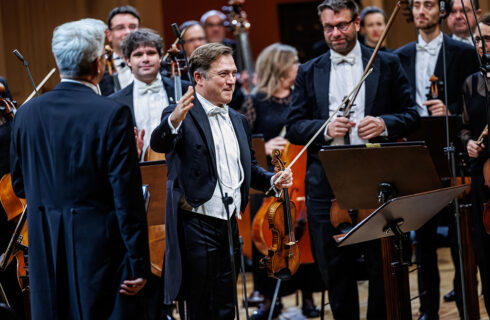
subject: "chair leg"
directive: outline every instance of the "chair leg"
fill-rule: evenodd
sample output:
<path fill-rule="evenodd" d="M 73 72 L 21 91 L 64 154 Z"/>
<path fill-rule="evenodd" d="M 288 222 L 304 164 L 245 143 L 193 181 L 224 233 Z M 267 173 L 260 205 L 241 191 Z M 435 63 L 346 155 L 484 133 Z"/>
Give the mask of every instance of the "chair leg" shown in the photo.
<path fill-rule="evenodd" d="M 322 291 L 321 300 L 321 320 L 324 320 L 325 310 L 325 290 Z"/>

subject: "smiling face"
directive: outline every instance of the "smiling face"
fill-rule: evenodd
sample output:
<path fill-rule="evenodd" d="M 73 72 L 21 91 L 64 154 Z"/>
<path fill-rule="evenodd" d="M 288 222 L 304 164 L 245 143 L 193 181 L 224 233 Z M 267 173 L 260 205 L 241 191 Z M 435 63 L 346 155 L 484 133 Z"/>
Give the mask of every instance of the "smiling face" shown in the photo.
<path fill-rule="evenodd" d="M 359 17 L 353 20 L 351 11 L 348 9 L 343 9 L 336 13 L 332 10 L 326 9 L 322 11 L 322 12 L 320 17 L 324 32 L 324 36 L 327 43 L 332 50 L 344 55 L 350 52 L 356 44 L 357 38 L 357 33 L 360 28 L 360 21 Z"/>
<path fill-rule="evenodd" d="M 141 45 L 133 51 L 127 61 L 132 70 L 134 77 L 139 80 L 148 84 L 152 82 L 156 77 L 159 71 L 160 65 L 160 61 L 161 57 L 158 51 L 155 47 L 143 45 Z"/>
<path fill-rule="evenodd" d="M 227 104 L 231 101 L 235 85 L 237 69 L 232 55 L 222 55 L 211 64 L 207 73 L 207 78 L 202 74 L 197 71 L 193 74 L 196 82 L 196 90 L 206 99 L 215 105 L 220 106 L 224 104 Z"/>
<path fill-rule="evenodd" d="M 122 56 L 121 49 L 121 44 L 125 36 L 131 32 L 137 30 L 139 27 L 139 22 L 137 18 L 131 14 L 124 13 L 126 14 L 118 14 L 114 16 L 111 20 L 110 25 L 110 29 L 106 29 L 106 35 L 108 40 L 111 44 L 112 48 L 116 51 L 116 53 Z"/>

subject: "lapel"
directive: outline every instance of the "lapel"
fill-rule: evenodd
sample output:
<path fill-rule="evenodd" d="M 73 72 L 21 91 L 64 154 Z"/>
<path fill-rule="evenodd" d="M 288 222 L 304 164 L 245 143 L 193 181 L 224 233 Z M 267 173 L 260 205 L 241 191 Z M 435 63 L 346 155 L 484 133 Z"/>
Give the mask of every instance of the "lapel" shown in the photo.
<path fill-rule="evenodd" d="M 167 94 L 167 95 L 169 102 L 170 105 L 178 103 L 175 100 L 175 88 L 173 80 L 169 79 L 171 78 L 164 77 L 161 73 L 161 77 L 164 88 Z"/>
<path fill-rule="evenodd" d="M 216 159 L 216 153 L 214 145 L 214 142 L 210 125 L 208 117 L 198 99 L 196 95 L 194 95 L 195 98 L 193 102 L 194 104 L 193 108 L 188 112 L 194 120 L 195 124 L 199 129 L 204 137 L 205 142 L 209 151 L 212 164 L 215 168 L 215 172 L 217 172 Z"/>
<path fill-rule="evenodd" d="M 374 100 L 375 100 L 381 72 L 380 67 L 380 58 L 374 60 L 372 66 L 373 70 L 371 74 L 366 78 L 365 83 L 365 115 L 371 115 L 374 104 Z M 371 56 L 373 51 L 361 45 L 362 58 L 363 62 L 363 68 L 365 68 Z"/>
<path fill-rule="evenodd" d="M 322 119 L 328 119 L 329 115 L 329 87 L 331 63 L 330 56 L 331 52 L 329 50 L 314 65 L 314 77 L 313 81 L 314 87 L 314 91 L 316 99 L 316 103 L 318 107 Z"/>
<path fill-rule="evenodd" d="M 125 88 L 123 90 L 122 98 L 130 108 L 132 115 L 133 119 L 137 119 L 135 118 L 134 107 L 134 97 L 133 93 L 134 85 L 134 81 L 133 81 Z"/>
<path fill-rule="evenodd" d="M 407 75 L 409 79 L 410 84 L 414 89 L 416 86 L 416 81 L 415 77 L 416 69 L 415 71 L 416 65 L 415 66 L 416 54 L 416 42 L 414 42 L 409 45 L 407 52 L 408 51 L 405 60 L 406 58 L 408 63 L 408 67 L 409 68 L 405 69 L 409 71 Z"/>
<path fill-rule="evenodd" d="M 434 75 L 436 75 L 440 81 L 444 81 L 443 60 L 443 47 L 441 44 L 441 49 L 439 53 L 434 72 Z M 443 35 L 443 39 L 445 47 L 446 59 L 446 66 L 451 66 L 452 64 L 452 60 L 454 56 L 452 53 L 453 52 L 452 48 L 452 44 L 448 40 L 449 36 Z"/>

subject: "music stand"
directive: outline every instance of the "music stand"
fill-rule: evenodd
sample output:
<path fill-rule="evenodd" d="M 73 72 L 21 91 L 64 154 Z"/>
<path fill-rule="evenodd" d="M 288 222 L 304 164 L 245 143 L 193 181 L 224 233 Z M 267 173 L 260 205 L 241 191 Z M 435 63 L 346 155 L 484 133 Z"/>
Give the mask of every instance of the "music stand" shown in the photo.
<path fill-rule="evenodd" d="M 344 245 L 382 238 L 382 244 L 387 312 L 388 319 L 411 319 L 410 294 L 408 280 L 408 265 L 403 259 L 403 233 L 416 229 L 421 226 L 444 207 L 458 194 L 464 191 L 466 186 L 439 189 L 441 184 L 427 147 L 421 144 L 414 143 L 396 145 L 390 144 L 386 146 L 379 144 L 375 147 L 357 146 L 339 146 L 322 149 L 318 154 L 340 208 L 359 209 L 375 208 L 382 205 L 344 237 L 336 237 Z M 395 234 L 395 242 L 390 238 L 385 238 Z"/>
<path fill-rule="evenodd" d="M 445 152 L 447 142 L 446 141 L 446 116 L 430 116 L 428 117 L 421 117 L 420 126 L 418 130 L 407 137 L 407 141 L 424 141 L 428 148 L 437 171 L 440 177 L 450 177 L 450 167 L 447 154 Z M 460 117 L 455 115 L 451 115 L 448 117 L 449 129 L 449 139 L 455 143 L 456 155 L 464 151 L 461 141 L 458 137 L 458 126 L 460 121 Z"/>

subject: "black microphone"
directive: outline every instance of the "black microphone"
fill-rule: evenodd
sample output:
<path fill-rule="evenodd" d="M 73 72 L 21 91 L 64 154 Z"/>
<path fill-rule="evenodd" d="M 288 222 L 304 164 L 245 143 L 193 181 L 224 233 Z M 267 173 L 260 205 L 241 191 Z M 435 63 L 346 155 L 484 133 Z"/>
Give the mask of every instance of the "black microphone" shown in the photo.
<path fill-rule="evenodd" d="M 22 62 L 26 68 L 28 75 L 31 81 L 31 83 L 37 96 L 39 96 L 39 94 L 32 77 L 30 70 L 28 66 L 28 63 L 24 58 L 20 52 L 16 49 L 12 51 L 18 59 Z"/>
<path fill-rule="evenodd" d="M 182 41 L 181 37 L 181 33 L 179 28 L 176 23 L 173 23 L 171 26 L 174 32 L 174 33 L 179 40 L 179 42 Z"/>

